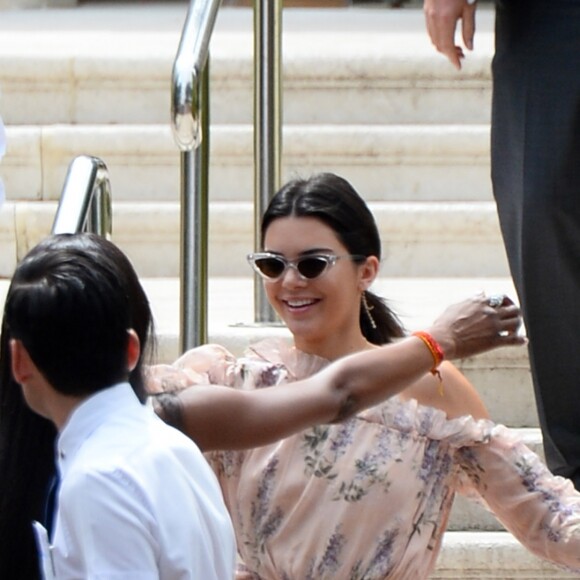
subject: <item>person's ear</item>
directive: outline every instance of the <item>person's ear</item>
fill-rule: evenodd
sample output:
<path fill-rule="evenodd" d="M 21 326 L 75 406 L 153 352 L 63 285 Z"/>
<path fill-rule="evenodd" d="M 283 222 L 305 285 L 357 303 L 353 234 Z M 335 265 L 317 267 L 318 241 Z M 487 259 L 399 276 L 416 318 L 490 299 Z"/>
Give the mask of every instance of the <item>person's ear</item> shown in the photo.
<path fill-rule="evenodd" d="M 368 289 L 371 286 L 378 274 L 380 265 L 379 261 L 377 257 L 373 255 L 366 257 L 365 263 L 361 264 L 360 273 L 360 282 L 361 290 L 364 291 Z"/>
<path fill-rule="evenodd" d="M 140 347 L 140 342 L 138 337 L 136 333 L 133 329 L 128 329 L 127 353 L 127 367 L 130 372 L 134 370 L 139 360 L 141 350 Z"/>
<path fill-rule="evenodd" d="M 36 370 L 36 367 L 21 340 L 15 339 L 11 339 L 9 343 L 11 358 L 11 369 L 14 380 L 21 385 L 27 383 L 33 375 Z"/>

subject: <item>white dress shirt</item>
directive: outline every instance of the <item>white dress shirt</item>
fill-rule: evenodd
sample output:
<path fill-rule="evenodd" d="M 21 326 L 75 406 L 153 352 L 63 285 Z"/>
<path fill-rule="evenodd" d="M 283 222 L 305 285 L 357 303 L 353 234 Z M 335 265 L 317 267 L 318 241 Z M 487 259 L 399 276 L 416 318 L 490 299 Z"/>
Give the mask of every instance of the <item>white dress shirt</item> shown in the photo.
<path fill-rule="evenodd" d="M 53 548 L 54 569 L 59 580 L 141 580 L 158 579 L 231 580 L 234 576 L 236 552 L 233 528 L 216 478 L 196 445 L 184 435 L 163 423 L 151 410 L 140 404 L 129 384 L 122 383 L 95 394 L 76 408 L 57 439 L 58 464 L 61 478 Z"/>

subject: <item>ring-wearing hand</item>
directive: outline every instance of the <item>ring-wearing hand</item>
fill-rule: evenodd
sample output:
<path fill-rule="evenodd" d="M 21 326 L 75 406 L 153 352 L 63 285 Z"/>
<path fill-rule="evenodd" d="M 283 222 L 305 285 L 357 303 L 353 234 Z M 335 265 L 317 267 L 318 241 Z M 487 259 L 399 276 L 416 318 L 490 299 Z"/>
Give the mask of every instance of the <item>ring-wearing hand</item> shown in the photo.
<path fill-rule="evenodd" d="M 443 348 L 446 358 L 453 359 L 473 356 L 501 346 L 522 345 L 526 343 L 526 338 L 520 335 L 519 331 L 522 325 L 522 316 L 519 308 L 507 295 L 500 295 L 488 297 L 482 293 L 472 298 L 451 306 L 436 320 L 430 332 Z"/>
<path fill-rule="evenodd" d="M 505 294 L 495 294 L 490 296 L 487 299 L 489 306 L 495 308 L 502 306 L 503 306 L 506 299 L 509 300 Z"/>

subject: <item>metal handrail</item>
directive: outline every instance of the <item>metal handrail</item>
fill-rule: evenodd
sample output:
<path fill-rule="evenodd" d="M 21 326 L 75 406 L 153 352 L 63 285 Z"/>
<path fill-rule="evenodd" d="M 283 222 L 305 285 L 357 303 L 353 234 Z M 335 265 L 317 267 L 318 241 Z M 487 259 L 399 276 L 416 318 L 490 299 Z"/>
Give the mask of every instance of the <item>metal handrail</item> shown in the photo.
<path fill-rule="evenodd" d="M 201 143 L 203 133 L 201 129 L 200 117 L 202 109 L 199 97 L 200 93 L 199 88 L 202 81 L 202 74 L 207 62 L 209 54 L 209 43 L 214 28 L 217 15 L 222 0 L 191 0 L 173 67 L 172 77 L 171 116 L 173 133 L 176 143 L 182 151 L 191 151 Z"/>
<path fill-rule="evenodd" d="M 191 0 L 173 67 L 171 101 L 171 121 L 174 138 L 181 152 L 180 330 L 180 347 L 182 352 L 207 341 L 208 271 L 209 93 L 209 45 L 221 0 Z M 280 108 L 281 14 L 282 0 L 255 0 L 254 34 L 255 38 L 254 76 L 255 122 L 254 158 L 255 162 L 255 244 L 258 243 L 259 220 L 274 191 L 279 187 L 281 138 Z M 255 304 L 256 322 L 274 322 L 275 313 L 267 302 L 260 283 L 256 281 Z"/>
<path fill-rule="evenodd" d="M 254 249 L 259 252 L 260 223 L 264 212 L 275 192 L 280 187 L 281 163 L 281 59 L 282 0 L 255 0 L 254 5 L 254 182 Z M 254 282 L 254 318 L 256 323 L 272 324 L 276 319 L 276 313 L 268 301 L 261 281 L 255 275 Z"/>
<path fill-rule="evenodd" d="M 208 230 L 209 122 L 209 43 L 214 27 L 221 0 L 191 0 L 173 68 L 171 100 L 171 121 L 174 138 L 181 152 L 181 206 L 180 305 L 180 347 L 182 352 L 194 346 L 207 342 Z"/>
<path fill-rule="evenodd" d="M 84 155 L 74 158 L 69 165 L 51 231 L 54 234 L 88 232 L 96 233 L 110 239 L 112 232 L 112 201 L 110 181 L 107 166 L 100 158 Z"/>

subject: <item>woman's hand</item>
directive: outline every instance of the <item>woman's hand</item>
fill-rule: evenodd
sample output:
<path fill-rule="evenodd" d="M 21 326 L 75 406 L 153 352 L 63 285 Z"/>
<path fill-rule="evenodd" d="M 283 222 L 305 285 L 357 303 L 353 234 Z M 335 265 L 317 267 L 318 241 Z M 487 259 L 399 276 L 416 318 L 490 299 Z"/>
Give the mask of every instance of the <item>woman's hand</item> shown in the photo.
<path fill-rule="evenodd" d="M 522 345 L 526 343 L 527 339 L 518 333 L 523 323 L 520 310 L 509 297 L 503 295 L 490 297 L 481 294 L 449 307 L 437 319 L 428 331 L 441 346 L 447 359 L 457 359 L 476 355 L 501 346 Z"/>

